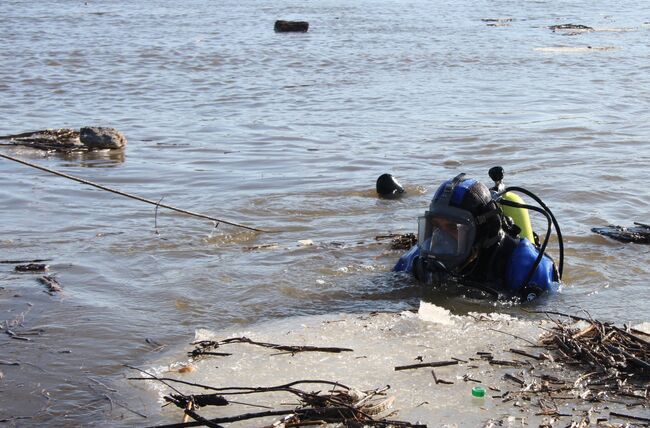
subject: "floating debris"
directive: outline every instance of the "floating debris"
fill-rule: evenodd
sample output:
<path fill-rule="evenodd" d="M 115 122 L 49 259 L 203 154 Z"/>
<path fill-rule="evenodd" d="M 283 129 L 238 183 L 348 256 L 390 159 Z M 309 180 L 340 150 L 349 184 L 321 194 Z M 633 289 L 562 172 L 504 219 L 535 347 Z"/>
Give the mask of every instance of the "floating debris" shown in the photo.
<path fill-rule="evenodd" d="M 612 51 L 618 49 L 617 47 L 613 46 L 576 46 L 572 47 L 566 46 L 558 46 L 556 47 L 546 47 L 534 48 L 535 51 L 549 53 L 578 53 L 599 52 L 603 52 Z"/>
<path fill-rule="evenodd" d="M 480 20 L 484 22 L 485 22 L 487 26 L 492 27 L 508 27 L 513 20 L 512 18 L 484 18 Z"/>
<path fill-rule="evenodd" d="M 564 24 L 552 25 L 547 28 L 551 29 L 554 32 L 559 32 L 565 35 L 571 36 L 594 31 L 594 28 L 585 25 L 568 23 L 570 24 Z"/>
<path fill-rule="evenodd" d="M 46 275 L 39 278 L 40 282 L 45 285 L 48 289 L 48 293 L 52 294 L 56 292 L 60 292 L 63 291 L 63 288 L 55 277 L 50 275 Z"/>
<path fill-rule="evenodd" d="M 31 263 L 23 265 L 18 265 L 14 268 L 16 272 L 42 272 L 48 270 L 48 266 L 47 264 L 37 263 Z"/>
<path fill-rule="evenodd" d="M 111 149 L 122 149 L 128 143 L 123 134 L 113 128 L 101 127 L 83 127 L 78 130 L 69 128 L 51 129 L 42 130 L 10 135 L 0 136 L 0 139 L 9 140 L 11 144 L 25 146 L 43 150 L 61 152 L 87 151 Z"/>
<path fill-rule="evenodd" d="M 309 28 L 309 23 L 305 21 L 293 21 L 277 20 L 274 25 L 274 32 L 307 32 Z"/>
<path fill-rule="evenodd" d="M 514 19 L 507 17 L 509 18 L 482 18 L 481 21 L 486 22 L 512 22 L 513 20 Z"/>
<path fill-rule="evenodd" d="M 35 259 L 31 260 L 0 260 L 0 264 L 19 264 L 28 263 L 26 264 L 33 263 L 37 263 L 51 261 L 51 259 Z"/>
<path fill-rule="evenodd" d="M 266 244 L 262 244 L 243 248 L 246 251 L 269 250 L 278 249 L 279 245 L 276 243 L 270 243 Z"/>
<path fill-rule="evenodd" d="M 605 227 L 591 228 L 592 232 L 609 237 L 618 241 L 627 243 L 650 244 L 650 225 L 636 222 L 634 227 L 626 227 L 611 225 Z"/>
<path fill-rule="evenodd" d="M 390 239 L 391 241 L 391 249 L 398 250 L 407 250 L 417 243 L 417 236 L 413 233 L 408 233 L 404 234 L 395 234 L 379 235 L 374 238 L 378 241 Z"/>

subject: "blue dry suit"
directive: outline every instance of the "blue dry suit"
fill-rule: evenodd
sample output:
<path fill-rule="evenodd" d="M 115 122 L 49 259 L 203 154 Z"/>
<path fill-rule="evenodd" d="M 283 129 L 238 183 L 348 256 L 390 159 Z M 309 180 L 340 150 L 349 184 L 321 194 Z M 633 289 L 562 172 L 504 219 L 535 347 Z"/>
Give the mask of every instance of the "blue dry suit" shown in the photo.
<path fill-rule="evenodd" d="M 505 262 L 505 270 L 498 275 L 500 279 L 497 292 L 512 296 L 517 296 L 523 291 L 526 285 L 539 288 L 542 292 L 556 293 L 560 286 L 555 266 L 553 260 L 545 254 L 541 260 L 528 284 L 523 284 L 539 254 L 539 249 L 525 238 L 517 238 L 514 248 Z M 415 260 L 420 254 L 420 249 L 418 245 L 414 245 L 408 252 L 402 255 L 392 271 L 413 273 Z M 463 284 L 462 278 L 458 281 Z"/>

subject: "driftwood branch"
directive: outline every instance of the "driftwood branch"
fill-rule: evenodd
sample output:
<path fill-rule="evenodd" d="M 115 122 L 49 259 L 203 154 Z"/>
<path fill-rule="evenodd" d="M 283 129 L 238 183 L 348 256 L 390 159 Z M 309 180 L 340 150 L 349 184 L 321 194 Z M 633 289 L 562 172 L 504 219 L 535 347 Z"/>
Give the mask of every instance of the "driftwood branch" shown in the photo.
<path fill-rule="evenodd" d="M 46 275 L 39 278 L 39 281 L 47 287 L 49 295 L 50 294 L 54 294 L 54 293 L 63 291 L 63 289 L 61 285 L 55 277 L 50 275 Z"/>
<path fill-rule="evenodd" d="M 348 348 L 332 347 L 303 346 L 295 345 L 283 345 L 261 342 L 257 342 L 245 337 L 228 338 L 221 341 L 200 341 L 191 343 L 196 346 L 194 350 L 188 352 L 188 356 L 195 357 L 206 355 L 216 355 L 223 356 L 231 354 L 213 352 L 212 350 L 216 349 L 224 345 L 241 343 L 254 345 L 273 349 L 293 354 L 304 352 L 322 352 L 331 353 L 352 352 L 353 350 Z"/>
<path fill-rule="evenodd" d="M 344 426 L 392 427 L 414 427 L 425 428 L 425 425 L 412 424 L 408 422 L 380 419 L 376 417 L 385 411 L 393 404 L 393 397 L 377 400 L 390 387 L 384 387 L 369 391 L 360 391 L 335 382 L 324 380 L 299 380 L 290 383 L 268 387 L 224 387 L 220 388 L 180 381 L 177 383 L 219 391 L 219 394 L 183 394 L 174 387 L 175 394 L 170 394 L 164 397 L 166 401 L 179 407 L 186 415 L 194 420 L 176 424 L 161 425 L 157 428 L 176 428 L 206 425 L 212 427 L 222 427 L 223 424 L 273 416 L 285 416 L 283 422 L 296 426 L 318 423 L 340 424 Z M 223 395 L 269 393 L 285 392 L 298 397 L 301 404 L 294 409 L 280 410 L 271 410 L 260 412 L 248 413 L 227 417 L 208 419 L 198 413 L 199 408 L 209 406 L 227 406 L 236 402 L 226 399 Z M 332 386 L 332 390 L 325 392 L 309 392 L 298 387 L 315 384 Z M 162 382 L 167 386 L 170 379 L 157 378 L 142 370 L 133 368 L 151 377 L 135 379 Z"/>
<path fill-rule="evenodd" d="M 450 361 L 444 361 L 424 363 L 414 364 L 413 365 L 397 366 L 393 369 L 396 371 L 422 368 L 431 367 L 440 367 L 454 365 L 458 365 L 460 361 L 456 360 Z"/>

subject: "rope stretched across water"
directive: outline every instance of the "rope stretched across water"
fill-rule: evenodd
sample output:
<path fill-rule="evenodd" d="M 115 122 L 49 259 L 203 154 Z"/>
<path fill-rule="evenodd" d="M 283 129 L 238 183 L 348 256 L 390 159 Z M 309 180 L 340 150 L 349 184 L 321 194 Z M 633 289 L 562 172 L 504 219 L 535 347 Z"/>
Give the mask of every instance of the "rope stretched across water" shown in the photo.
<path fill-rule="evenodd" d="M 37 169 L 65 178 L 103 190 L 143 202 L 160 207 L 161 207 L 184 214 L 217 222 L 249 230 L 261 232 L 266 232 L 265 230 L 229 221 L 190 211 L 164 204 L 135 195 L 124 192 L 114 189 L 80 178 L 76 177 L 57 171 L 32 163 L 10 156 L 4 154 L 0 154 L 0 157 Z"/>

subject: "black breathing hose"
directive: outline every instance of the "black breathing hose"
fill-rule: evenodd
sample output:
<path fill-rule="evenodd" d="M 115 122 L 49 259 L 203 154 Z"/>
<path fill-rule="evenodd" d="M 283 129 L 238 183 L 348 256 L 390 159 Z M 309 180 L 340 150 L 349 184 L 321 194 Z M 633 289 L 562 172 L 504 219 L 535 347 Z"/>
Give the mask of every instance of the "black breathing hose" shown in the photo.
<path fill-rule="evenodd" d="M 530 197 L 536 201 L 550 217 L 556 232 L 558 240 L 559 252 L 559 258 L 558 267 L 559 279 L 561 279 L 563 274 L 564 254 L 563 237 L 558 223 L 552 212 L 540 198 L 528 190 L 517 186 L 512 186 L 505 189 L 497 194 L 497 198 L 510 191 L 520 192 Z M 503 203 L 504 201 L 500 199 L 499 203 Z M 537 208 L 533 211 L 539 212 Z"/>
<path fill-rule="evenodd" d="M 504 205 L 509 206 L 517 208 L 523 208 L 534 211 L 538 212 L 544 215 L 547 220 L 547 229 L 545 237 L 543 242 L 540 248 L 539 253 L 533 265 L 529 271 L 524 281 L 522 282 L 521 287 L 525 286 L 529 283 L 533 276 L 543 257 L 550 237 L 551 229 L 551 219 L 548 213 L 542 209 L 538 207 L 533 206 L 519 203 L 507 200 L 502 200 L 498 202 Z"/>

